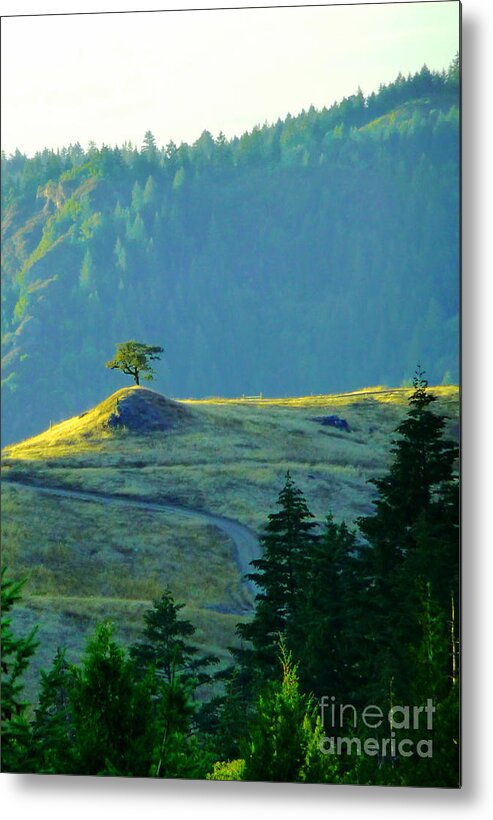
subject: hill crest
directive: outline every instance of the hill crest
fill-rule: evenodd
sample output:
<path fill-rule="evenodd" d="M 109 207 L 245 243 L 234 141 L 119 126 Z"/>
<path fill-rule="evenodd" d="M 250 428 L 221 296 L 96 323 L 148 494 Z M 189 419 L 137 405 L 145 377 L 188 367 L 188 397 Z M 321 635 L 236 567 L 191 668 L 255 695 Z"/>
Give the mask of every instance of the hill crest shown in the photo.
<path fill-rule="evenodd" d="M 157 392 L 141 386 L 133 386 L 120 389 L 91 409 L 53 425 L 47 430 L 22 442 L 22 446 L 57 445 L 63 442 L 74 443 L 81 438 L 100 438 L 113 431 L 123 430 L 140 435 L 156 432 L 163 432 L 173 429 L 187 421 L 192 415 L 191 411 L 181 403 L 168 398 Z"/>

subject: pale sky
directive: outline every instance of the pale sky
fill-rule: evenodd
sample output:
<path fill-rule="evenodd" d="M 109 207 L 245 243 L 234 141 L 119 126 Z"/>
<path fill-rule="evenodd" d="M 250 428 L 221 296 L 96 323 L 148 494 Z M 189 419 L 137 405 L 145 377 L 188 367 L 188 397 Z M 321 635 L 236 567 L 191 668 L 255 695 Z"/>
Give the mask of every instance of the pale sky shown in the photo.
<path fill-rule="evenodd" d="M 320 108 L 355 92 L 360 85 L 365 95 L 401 73 L 417 72 L 425 62 L 431 70 L 448 66 L 459 47 L 459 2 L 388 3 L 322 7 L 229 9 L 206 11 L 2 17 L 2 148 L 9 154 L 17 148 L 29 155 L 45 147 L 58 148 L 71 143 L 119 145 L 129 140 L 140 146 L 146 130 L 152 130 L 160 147 L 170 141 L 193 143 L 205 128 L 215 136 L 222 130 L 230 138 L 266 121 L 272 122 L 311 106 Z M 59 3 L 2 0 L 2 14 L 59 11 Z M 98 3 L 64 1 L 62 10 L 98 10 Z M 139 8 L 139 2 L 107 1 L 103 9 Z M 181 2 L 159 3 L 155 8 L 178 8 Z M 154 8 L 151 0 L 144 8 Z"/>

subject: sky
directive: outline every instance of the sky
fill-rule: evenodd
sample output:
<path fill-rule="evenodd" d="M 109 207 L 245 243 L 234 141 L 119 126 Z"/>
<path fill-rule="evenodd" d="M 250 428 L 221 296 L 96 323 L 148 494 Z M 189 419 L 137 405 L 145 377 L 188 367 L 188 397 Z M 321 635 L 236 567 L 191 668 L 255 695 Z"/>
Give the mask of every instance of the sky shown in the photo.
<path fill-rule="evenodd" d="M 366 95 L 399 74 L 418 71 L 425 62 L 431 70 L 448 66 L 459 47 L 459 2 L 444 2 L 390 3 L 313 7 L 263 8 L 97 14 L 58 14 L 47 16 L 2 17 L 2 148 L 8 155 L 17 148 L 30 156 L 46 147 L 56 149 L 78 141 L 85 148 L 90 141 L 113 146 L 129 141 L 140 146 L 146 131 L 151 129 L 159 146 L 172 141 L 193 143 L 206 128 L 215 136 L 222 130 L 227 138 L 310 107 L 326 107 L 361 88 Z M 58 11 L 61 4 L 16 0 L 15 6 L 4 0 L 1 14 Z M 98 10 L 97 3 L 64 1 L 63 10 Z M 140 5 L 108 0 L 103 9 L 131 9 Z M 160 3 L 155 8 L 179 8 L 180 2 Z M 193 1 L 194 8 L 208 4 Z M 152 0 L 144 8 L 153 9 Z"/>

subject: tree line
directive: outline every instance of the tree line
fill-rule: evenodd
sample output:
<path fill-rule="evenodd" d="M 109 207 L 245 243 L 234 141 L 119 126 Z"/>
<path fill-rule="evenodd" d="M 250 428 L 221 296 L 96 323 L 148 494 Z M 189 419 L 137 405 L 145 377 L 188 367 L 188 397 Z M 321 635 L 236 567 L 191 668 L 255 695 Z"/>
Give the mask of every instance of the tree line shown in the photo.
<path fill-rule="evenodd" d="M 98 626 L 79 665 L 69 663 L 60 649 L 50 670 L 41 674 L 39 700 L 33 710 L 22 698 L 22 675 L 36 647 L 35 631 L 21 638 L 13 635 L 9 612 L 20 596 L 21 585 L 7 578 L 2 587 L 3 693 L 2 706 L 3 770 L 112 775 L 456 787 L 459 782 L 459 522 L 458 445 L 444 434 L 446 419 L 432 409 L 435 398 L 421 369 L 415 375 L 407 415 L 396 429 L 389 472 L 375 480 L 374 510 L 350 527 L 328 515 L 323 525 L 317 524 L 293 476 L 289 472 L 261 538 L 262 553 L 248 576 L 258 588 L 253 620 L 238 627 L 229 667 L 217 670 L 217 658 L 199 652 L 193 642 L 194 626 L 182 617 L 169 589 L 145 615 L 142 639 L 126 650 L 114 639 L 111 623 Z M 415 738 L 426 751 L 421 755 L 409 751 Z"/>
<path fill-rule="evenodd" d="M 156 370 L 164 392 L 174 396 L 301 395 L 354 389 L 363 384 L 401 384 L 418 360 L 427 360 L 430 378 L 435 384 L 458 380 L 459 170 L 458 66 L 456 61 L 444 72 L 424 70 L 383 87 L 367 97 L 359 92 L 323 110 L 310 109 L 229 140 L 205 131 L 195 143 L 159 147 L 149 131 L 142 146 L 71 146 L 56 152 L 47 149 L 30 158 L 18 153 L 2 158 L 3 270 L 2 310 L 4 440 L 9 443 L 105 398 L 114 385 L 108 373 L 97 371 L 100 358 L 108 359 L 117 341 L 150 337 L 164 340 L 168 357 Z"/>

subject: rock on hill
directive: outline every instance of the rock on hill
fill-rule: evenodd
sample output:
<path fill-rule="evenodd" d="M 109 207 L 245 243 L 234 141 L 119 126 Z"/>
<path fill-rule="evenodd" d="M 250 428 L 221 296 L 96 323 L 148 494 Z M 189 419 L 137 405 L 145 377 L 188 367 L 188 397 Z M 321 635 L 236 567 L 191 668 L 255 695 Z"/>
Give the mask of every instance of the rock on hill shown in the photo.
<path fill-rule="evenodd" d="M 36 447 L 41 445 L 56 446 L 64 443 L 76 444 L 78 440 L 101 436 L 105 434 L 119 429 L 141 435 L 162 431 L 168 431 L 182 427 L 191 421 L 193 413 L 186 406 L 152 390 L 138 386 L 120 389 L 92 409 L 54 425 L 44 432 L 26 441 L 24 445 Z"/>
<path fill-rule="evenodd" d="M 143 433 L 170 430 L 190 417 L 190 411 L 180 403 L 169 399 L 158 393 L 144 388 L 137 387 L 120 390 L 112 397 L 115 401 L 115 410 L 107 417 L 107 426 L 112 429 L 124 428 L 131 432 Z"/>

